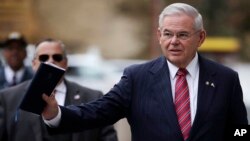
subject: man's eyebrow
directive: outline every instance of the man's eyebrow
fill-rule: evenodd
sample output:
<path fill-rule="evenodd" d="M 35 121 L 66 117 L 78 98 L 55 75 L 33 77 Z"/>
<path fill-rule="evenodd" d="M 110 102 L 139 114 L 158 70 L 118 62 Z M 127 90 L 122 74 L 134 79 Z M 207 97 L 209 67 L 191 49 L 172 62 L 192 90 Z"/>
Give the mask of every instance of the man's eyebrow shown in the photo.
<path fill-rule="evenodd" d="M 177 33 L 190 33 L 187 31 L 180 31 Z"/>
<path fill-rule="evenodd" d="M 188 31 L 182 30 L 180 31 L 175 32 L 177 33 L 190 33 Z M 164 29 L 163 32 L 169 32 L 174 33 L 174 32 L 167 29 Z"/>
<path fill-rule="evenodd" d="M 171 32 L 171 31 L 167 29 L 163 29 L 163 32 Z"/>

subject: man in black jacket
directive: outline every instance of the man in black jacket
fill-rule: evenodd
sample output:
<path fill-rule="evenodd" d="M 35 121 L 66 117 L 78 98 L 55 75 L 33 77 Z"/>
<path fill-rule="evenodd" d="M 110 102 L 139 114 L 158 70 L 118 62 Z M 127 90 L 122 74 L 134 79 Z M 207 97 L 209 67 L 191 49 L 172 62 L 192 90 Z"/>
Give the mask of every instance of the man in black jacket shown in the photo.
<path fill-rule="evenodd" d="M 18 141 L 22 140 L 29 141 L 117 141 L 117 137 L 115 129 L 111 126 L 107 126 L 84 131 L 80 132 L 67 134 L 49 135 L 43 123 L 41 116 L 36 115 L 22 110 L 18 109 L 18 106 L 22 99 L 31 81 L 30 80 L 22 83 L 18 85 L 1 91 L 0 94 L 0 141 Z M 103 95 L 100 91 L 90 89 L 64 79 L 55 88 L 56 92 L 56 99 L 59 104 L 64 106 L 73 104 L 78 105 L 81 103 L 85 103 L 97 99 Z M 66 69 L 67 67 L 67 59 L 64 46 L 60 41 L 50 40 L 46 40 L 39 43 L 36 49 L 35 56 L 32 63 L 33 68 L 36 72 L 41 62 L 49 62 Z"/>
<path fill-rule="evenodd" d="M 26 48 L 28 44 L 26 40 L 22 34 L 18 32 L 12 32 L 1 45 L 3 49 L 2 51 L 3 57 L 5 63 L 1 66 L 0 64 L 0 89 L 6 88 L 12 86 L 13 86 L 27 80 L 32 78 L 33 76 L 33 71 L 29 66 L 25 66 L 24 61 L 27 55 Z"/>

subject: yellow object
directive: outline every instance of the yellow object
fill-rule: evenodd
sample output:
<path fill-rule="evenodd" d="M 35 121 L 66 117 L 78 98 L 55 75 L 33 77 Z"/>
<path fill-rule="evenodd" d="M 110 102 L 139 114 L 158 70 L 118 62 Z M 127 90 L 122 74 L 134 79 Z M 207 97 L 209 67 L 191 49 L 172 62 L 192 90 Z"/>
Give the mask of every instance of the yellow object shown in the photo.
<path fill-rule="evenodd" d="M 227 53 L 231 53 L 239 51 L 240 47 L 240 43 L 239 43 L 238 39 L 231 37 L 207 37 L 205 41 L 199 49 L 199 52 L 212 52 Z"/>

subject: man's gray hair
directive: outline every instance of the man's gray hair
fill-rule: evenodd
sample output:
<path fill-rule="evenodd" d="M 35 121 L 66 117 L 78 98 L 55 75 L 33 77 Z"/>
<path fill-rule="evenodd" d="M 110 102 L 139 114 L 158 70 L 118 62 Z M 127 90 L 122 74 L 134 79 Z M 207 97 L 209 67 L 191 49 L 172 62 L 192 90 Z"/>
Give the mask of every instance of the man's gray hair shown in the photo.
<path fill-rule="evenodd" d="M 57 40 L 50 38 L 46 38 L 48 39 L 44 39 L 39 42 L 35 45 L 36 49 L 35 48 L 34 60 L 37 55 L 37 48 L 41 43 L 48 42 L 52 42 L 60 44 L 61 50 L 62 48 L 63 57 L 67 59 L 67 54 L 66 50 L 65 45 L 61 40 Z"/>
<path fill-rule="evenodd" d="M 198 10 L 190 5 L 183 3 L 174 3 L 168 6 L 163 10 L 159 16 L 159 27 L 160 29 L 163 25 L 163 21 L 166 16 L 170 16 L 174 15 L 185 14 L 192 17 L 192 19 L 193 17 L 195 22 L 194 25 L 194 29 L 197 30 L 202 30 L 203 28 L 203 22 L 201 14 L 198 11 Z"/>

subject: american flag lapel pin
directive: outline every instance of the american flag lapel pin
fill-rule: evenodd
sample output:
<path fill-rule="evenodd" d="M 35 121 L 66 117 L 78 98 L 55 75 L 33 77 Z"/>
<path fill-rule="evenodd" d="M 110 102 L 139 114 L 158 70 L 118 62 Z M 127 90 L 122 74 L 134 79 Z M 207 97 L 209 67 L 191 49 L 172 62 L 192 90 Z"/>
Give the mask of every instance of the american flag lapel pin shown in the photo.
<path fill-rule="evenodd" d="M 208 85 L 210 84 L 209 81 L 206 81 L 205 84 Z"/>
<path fill-rule="evenodd" d="M 213 83 L 211 83 L 211 86 L 215 88 L 215 84 Z"/>

